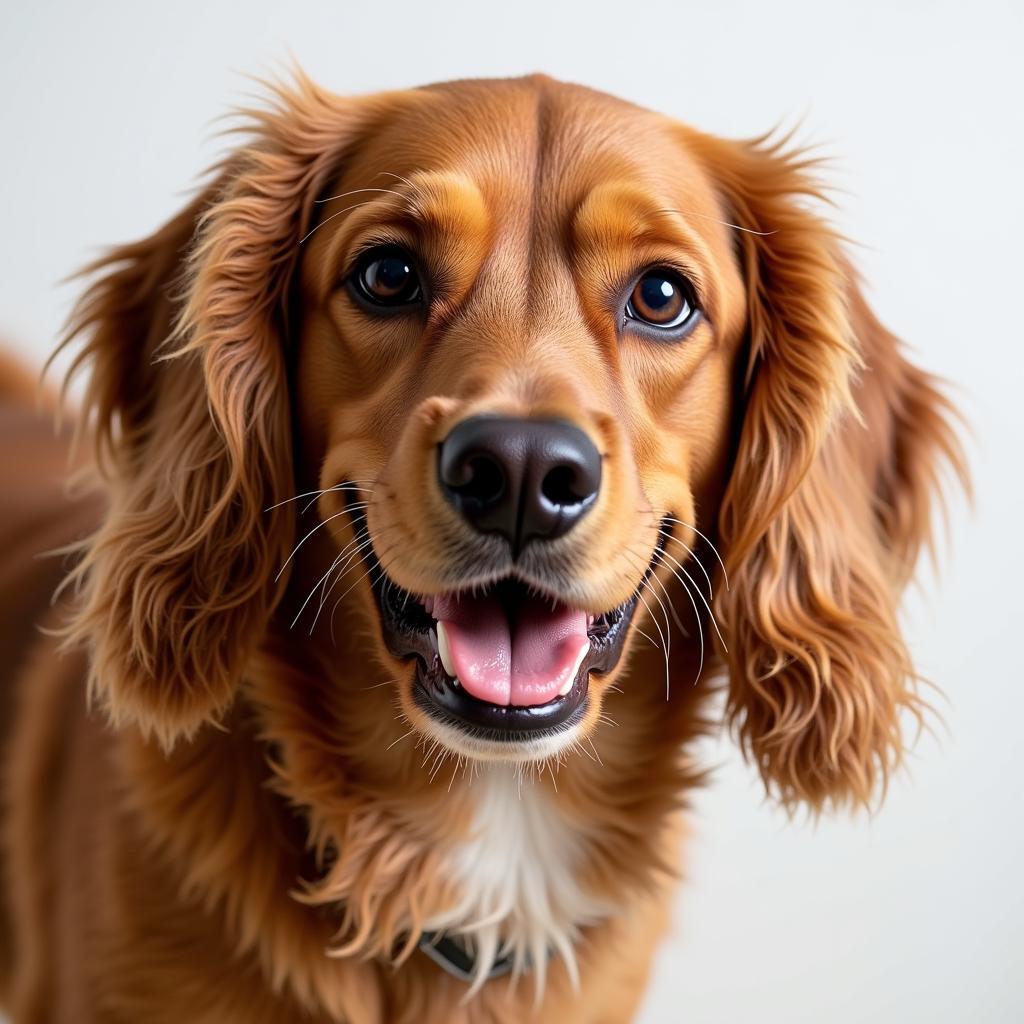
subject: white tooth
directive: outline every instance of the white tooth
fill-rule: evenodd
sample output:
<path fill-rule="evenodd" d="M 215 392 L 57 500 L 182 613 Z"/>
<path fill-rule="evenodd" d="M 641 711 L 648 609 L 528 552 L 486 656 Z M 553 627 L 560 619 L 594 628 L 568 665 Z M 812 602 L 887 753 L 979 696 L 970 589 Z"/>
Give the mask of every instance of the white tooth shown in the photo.
<path fill-rule="evenodd" d="M 565 696 L 570 692 L 573 686 L 581 665 L 590 648 L 589 640 L 581 649 L 578 655 L 571 672 L 568 676 L 567 681 L 560 690 L 558 696 Z"/>
<path fill-rule="evenodd" d="M 444 622 L 438 620 L 437 625 L 437 643 L 439 656 L 443 667 L 447 675 L 454 678 L 456 674 L 453 664 Z"/>

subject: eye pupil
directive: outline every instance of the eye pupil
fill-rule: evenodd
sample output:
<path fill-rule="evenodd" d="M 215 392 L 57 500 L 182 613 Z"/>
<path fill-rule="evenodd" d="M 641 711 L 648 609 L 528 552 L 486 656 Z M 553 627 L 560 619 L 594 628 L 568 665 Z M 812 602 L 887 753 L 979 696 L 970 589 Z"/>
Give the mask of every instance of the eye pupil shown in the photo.
<path fill-rule="evenodd" d="M 412 260 L 404 251 L 390 248 L 384 251 L 372 250 L 363 257 L 352 280 L 356 290 L 364 299 L 377 306 L 406 306 L 414 303 L 420 299 L 420 282 Z"/>
<path fill-rule="evenodd" d="M 411 268 L 405 260 L 397 257 L 393 257 L 374 261 L 367 269 L 367 283 L 371 290 L 386 294 L 395 294 L 401 291 L 408 282 L 412 272 Z"/>
<path fill-rule="evenodd" d="M 626 305 L 626 314 L 628 318 L 662 329 L 681 327 L 693 320 L 697 311 L 690 297 L 692 293 L 686 281 L 673 271 L 655 269 L 644 274 L 635 285 Z"/>
<path fill-rule="evenodd" d="M 675 295 L 675 288 L 672 282 L 667 279 L 656 276 L 650 276 L 643 279 L 640 284 L 644 304 L 651 309 L 660 310 L 669 305 Z"/>

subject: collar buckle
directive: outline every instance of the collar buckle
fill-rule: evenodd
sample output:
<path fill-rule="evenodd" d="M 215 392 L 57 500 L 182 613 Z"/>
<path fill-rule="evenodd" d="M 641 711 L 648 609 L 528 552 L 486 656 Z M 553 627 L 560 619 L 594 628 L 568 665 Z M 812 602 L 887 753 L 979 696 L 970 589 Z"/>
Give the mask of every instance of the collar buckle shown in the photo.
<path fill-rule="evenodd" d="M 440 932 L 425 932 L 421 935 L 418 945 L 420 950 L 450 975 L 464 982 L 469 983 L 475 980 L 476 959 L 460 942 Z M 508 974 L 513 970 L 514 958 L 508 954 L 496 959 L 486 976 L 486 980 L 492 980 Z"/>

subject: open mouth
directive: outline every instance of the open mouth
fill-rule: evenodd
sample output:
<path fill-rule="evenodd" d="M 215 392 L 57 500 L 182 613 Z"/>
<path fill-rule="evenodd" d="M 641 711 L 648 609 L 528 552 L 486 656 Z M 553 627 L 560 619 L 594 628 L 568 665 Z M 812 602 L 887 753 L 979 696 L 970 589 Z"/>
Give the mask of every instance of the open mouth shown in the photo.
<path fill-rule="evenodd" d="M 483 740 L 526 741 L 546 732 L 568 729 L 584 716 L 590 672 L 607 672 L 617 664 L 636 599 L 596 617 L 535 593 L 512 577 L 478 591 L 447 594 L 419 601 L 390 586 L 378 593 L 386 642 L 395 656 L 417 658 L 415 698 L 422 710 Z"/>
<path fill-rule="evenodd" d="M 380 570 L 371 575 L 387 648 L 396 658 L 416 658 L 414 698 L 425 714 L 478 740 L 523 743 L 572 729 L 585 715 L 590 673 L 610 672 L 618 663 L 638 600 L 635 595 L 622 604 L 597 616 L 572 607 L 510 575 L 492 584 L 430 596 L 417 596 L 401 588 Z M 352 514 L 357 533 L 366 535 L 365 518 Z"/>

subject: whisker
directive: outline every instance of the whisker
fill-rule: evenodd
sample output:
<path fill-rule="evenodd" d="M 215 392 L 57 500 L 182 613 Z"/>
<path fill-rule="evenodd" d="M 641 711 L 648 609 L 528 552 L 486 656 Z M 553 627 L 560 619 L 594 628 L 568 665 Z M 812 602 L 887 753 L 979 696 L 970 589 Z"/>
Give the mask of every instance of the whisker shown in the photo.
<path fill-rule="evenodd" d="M 708 215 L 701 214 L 690 211 L 684 211 L 676 209 L 661 209 L 653 211 L 656 214 L 660 213 L 665 214 L 670 213 L 674 213 L 684 217 L 693 217 L 708 220 L 726 227 L 732 228 L 741 232 L 761 237 L 768 237 L 777 233 L 777 230 L 761 231 L 749 228 Z"/>
<path fill-rule="evenodd" d="M 423 191 L 421 187 L 408 178 L 394 172 L 380 172 L 378 176 L 388 176 L 394 178 L 407 186 L 411 192 L 421 196 Z M 408 199 L 413 197 L 406 197 Z"/>
<path fill-rule="evenodd" d="M 364 690 L 372 690 L 397 684 L 398 680 L 393 679 L 390 679 L 361 688 Z"/>
<path fill-rule="evenodd" d="M 663 613 L 667 637 L 667 653 L 671 652 L 671 634 L 668 610 L 658 594 L 651 585 L 650 580 L 655 579 L 662 587 L 667 598 L 669 594 L 664 589 L 664 585 L 652 573 L 650 577 L 646 578 L 647 564 L 640 558 L 635 555 L 632 548 L 627 548 L 623 551 L 628 556 L 632 554 L 634 567 L 640 569 L 642 573 L 637 590 L 644 587 L 648 590 L 659 604 Z M 671 606 L 671 598 L 668 602 Z M 665 633 L 662 638 L 665 639 Z"/>
<path fill-rule="evenodd" d="M 599 763 L 595 757 L 583 746 L 579 739 L 574 739 L 569 749 L 571 752 L 575 752 L 585 756 L 595 764 Z"/>
<path fill-rule="evenodd" d="M 435 752 L 438 745 L 438 741 L 430 738 L 429 745 L 424 747 L 424 755 L 421 764 L 421 769 L 426 769 L 427 762 Z"/>
<path fill-rule="evenodd" d="M 327 570 L 313 586 L 310 590 L 295 616 L 290 624 L 289 629 L 293 629 L 311 599 L 316 591 L 326 580 L 337 564 L 341 557 L 343 557 L 343 552 L 335 556 Z"/>
<path fill-rule="evenodd" d="M 316 591 L 325 581 L 329 575 L 348 554 L 347 565 L 353 554 L 358 554 L 370 541 L 369 537 L 362 538 L 357 536 L 344 547 L 333 559 L 327 571 L 314 585 L 311 589 L 291 624 L 289 628 L 293 628 Z M 331 591 L 327 590 L 322 597 L 317 616 L 322 608 L 327 595 Z M 381 534 L 388 532 L 386 528 Z M 316 619 L 311 629 L 315 627 Z"/>
<path fill-rule="evenodd" d="M 669 619 L 669 608 L 674 620 L 684 636 L 689 636 L 679 619 L 670 596 L 662 581 L 652 574 L 649 579 L 641 577 L 641 586 L 645 586 L 658 602 L 663 612 L 665 624 L 665 633 L 663 637 L 667 634 L 667 640 L 665 654 L 668 659 L 671 653 L 671 631 Z M 627 555 L 634 554 L 634 563 L 641 567 L 644 574 L 647 570 L 647 565 L 641 557 L 635 555 L 631 547 L 624 550 Z M 668 609 L 650 583 L 651 579 L 655 580 L 661 588 L 668 602 Z"/>
<path fill-rule="evenodd" d="M 696 581 L 683 564 L 665 551 L 657 551 L 658 559 L 670 558 L 686 576 L 697 593 L 708 612 L 709 616 L 724 650 L 728 654 L 728 649 L 711 605 L 700 590 Z M 662 561 L 684 587 L 686 585 L 675 570 Z"/>
<path fill-rule="evenodd" d="M 698 607 L 688 586 L 680 580 L 693 608 L 698 629 L 699 639 L 699 648 L 700 652 L 698 669 L 694 681 L 694 686 L 698 683 L 703 669 L 705 652 L 704 639 L 700 613 Z"/>
<path fill-rule="evenodd" d="M 722 569 L 727 591 L 730 588 L 727 571 L 723 560 L 716 547 L 710 539 L 695 526 L 670 515 L 666 512 L 659 514 L 658 510 L 652 510 L 652 514 L 657 515 L 663 520 L 673 522 L 687 529 L 691 530 L 698 536 L 707 543 Z"/>
<path fill-rule="evenodd" d="M 669 542 L 674 542 L 680 545 L 688 554 L 691 560 L 695 563 L 702 573 L 708 585 L 708 589 L 709 597 L 713 598 L 713 582 L 711 577 L 703 563 L 697 555 L 697 553 L 672 532 L 667 532 L 662 531 L 661 536 L 665 537 L 666 545 L 666 549 Z M 682 564 L 677 561 L 676 564 Z"/>
<path fill-rule="evenodd" d="M 668 608 L 677 627 L 684 637 L 689 637 L 689 633 L 681 621 L 676 611 L 670 595 L 664 584 L 655 574 L 651 574 L 650 579 L 653 579 L 661 588 L 662 593 L 668 602 Z M 637 561 L 641 565 L 645 565 L 644 561 L 643 554 L 635 551 L 632 547 L 627 546 L 624 550 L 628 553 L 634 555 Z M 655 548 L 655 554 L 659 553 Z"/>
<path fill-rule="evenodd" d="M 309 631 L 309 636 L 313 633 L 327 600 L 338 581 L 344 577 L 358 562 L 361 555 L 372 543 L 371 537 L 357 538 L 358 544 L 353 550 L 349 550 L 355 542 L 351 542 L 331 566 L 328 572 L 333 570 L 342 556 L 345 556 L 345 561 L 334 581 L 332 581 L 329 587 L 325 585 L 318 607 Z M 344 551 L 348 552 L 346 557 Z"/>
<path fill-rule="evenodd" d="M 359 578 L 355 580 L 335 602 L 332 609 L 330 622 L 331 626 L 331 634 L 332 644 L 334 641 L 334 620 L 337 609 L 347 595 L 364 579 L 377 569 L 379 569 L 382 575 L 384 571 L 380 563 L 380 558 L 376 558 L 377 564 L 368 568 Z M 392 546 L 386 554 L 395 548 L 393 544 Z"/>
<path fill-rule="evenodd" d="M 437 773 L 449 755 L 447 750 L 438 743 L 438 751 L 433 761 L 429 775 L 428 782 L 432 783 Z"/>
<path fill-rule="evenodd" d="M 342 215 L 356 209 L 374 202 L 374 200 L 368 200 L 363 202 L 350 205 L 338 211 L 326 218 L 315 226 L 298 241 L 300 246 L 318 230 L 333 220 Z"/>
<path fill-rule="evenodd" d="M 385 749 L 385 752 L 389 751 L 395 746 L 403 740 L 407 738 L 415 732 L 415 728 L 410 728 L 409 730 L 390 743 Z"/>
<path fill-rule="evenodd" d="M 327 488 L 316 494 L 302 509 L 300 515 L 304 515 L 319 499 L 324 494 L 331 493 L 335 491 L 343 491 L 354 492 L 359 491 L 371 495 L 375 492 L 375 487 L 357 487 L 351 488 L 343 484 Z"/>
<path fill-rule="evenodd" d="M 366 507 L 368 503 L 362 503 L 358 505 L 343 509 L 323 520 L 311 529 L 294 547 L 288 557 L 282 565 L 275 577 L 275 582 L 278 581 L 292 559 L 298 551 L 313 534 L 332 521 L 350 511 Z"/>
<path fill-rule="evenodd" d="M 313 623 L 310 630 L 311 635 L 331 593 L 340 581 L 350 572 L 359 565 L 367 550 L 372 551 L 373 539 L 368 535 L 357 539 L 359 544 L 349 553 L 335 578 L 325 590 L 323 594 Z M 380 566 L 374 554 L 375 564 L 369 565 L 369 571 L 373 571 Z M 392 528 L 387 528 L 380 533 L 382 537 L 390 532 Z"/>
<path fill-rule="evenodd" d="M 355 544 L 361 543 L 358 537 L 347 545 L 335 557 L 332 561 L 328 569 L 311 589 L 292 622 L 290 628 L 293 628 L 318 587 L 325 584 L 326 579 Z M 324 599 L 323 594 L 321 598 L 320 608 L 322 608 Z M 315 625 L 315 620 L 312 629 Z"/>
<path fill-rule="evenodd" d="M 659 645 L 644 631 L 637 626 L 633 625 L 632 629 L 649 641 L 656 649 L 661 649 Z"/>
<path fill-rule="evenodd" d="M 321 199 L 315 200 L 315 204 L 322 204 L 339 199 L 345 198 L 351 195 L 370 192 L 390 194 L 405 198 L 401 193 L 391 189 L 379 188 L 358 188 L 339 194 Z"/>
<path fill-rule="evenodd" d="M 668 699 L 670 687 L 670 664 L 666 638 L 661 626 L 649 605 L 647 603 L 642 594 L 642 586 L 646 585 L 646 581 L 641 581 L 641 588 L 637 589 L 636 594 L 637 598 L 643 603 L 662 640 L 661 648 L 664 655 L 666 678 L 666 699 Z"/>
<path fill-rule="evenodd" d="M 313 495 L 317 497 L 334 490 L 344 491 L 345 490 L 358 490 L 372 493 L 372 489 L 364 487 L 353 486 L 347 483 L 333 485 L 332 487 L 301 493 L 270 506 L 263 511 L 269 512 L 291 502 Z"/>

